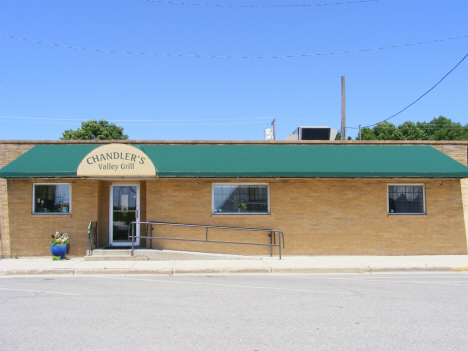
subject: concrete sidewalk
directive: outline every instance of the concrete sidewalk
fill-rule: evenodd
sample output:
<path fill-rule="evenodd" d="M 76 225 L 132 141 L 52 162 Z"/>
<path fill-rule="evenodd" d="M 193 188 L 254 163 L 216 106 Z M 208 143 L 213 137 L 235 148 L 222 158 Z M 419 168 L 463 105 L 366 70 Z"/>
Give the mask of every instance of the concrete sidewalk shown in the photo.
<path fill-rule="evenodd" d="M 263 274 L 270 273 L 362 273 L 385 272 L 420 271 L 468 271 L 468 255 L 432 255 L 430 256 L 284 256 L 281 261 L 276 257 L 244 257 L 239 260 L 176 260 L 154 261 L 85 261 L 83 257 L 73 257 L 68 260 L 52 261 L 50 257 L 42 257 L 0 260 L 0 275 L 45 274 L 66 274 L 73 275 L 96 274 L 159 274 L 167 275 L 176 274 L 200 274 L 259 273 Z"/>

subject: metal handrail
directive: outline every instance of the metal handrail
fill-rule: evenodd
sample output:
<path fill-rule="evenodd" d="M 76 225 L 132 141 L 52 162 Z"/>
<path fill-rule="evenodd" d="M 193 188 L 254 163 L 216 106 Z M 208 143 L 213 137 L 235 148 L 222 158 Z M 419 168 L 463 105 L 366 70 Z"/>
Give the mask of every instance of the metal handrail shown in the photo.
<path fill-rule="evenodd" d="M 135 221 L 130 223 L 128 236 L 132 243 L 132 249 L 131 254 L 134 255 L 134 243 L 136 238 L 141 238 L 150 239 L 150 248 L 152 248 L 152 239 L 163 240 L 190 241 L 191 242 L 203 242 L 218 243 L 247 245 L 264 246 L 270 246 L 270 256 L 273 256 L 273 247 L 278 247 L 279 251 L 279 258 L 281 261 L 282 248 L 285 249 L 284 238 L 284 233 L 278 230 L 266 229 L 233 227 L 187 224 L 164 222 L 139 222 Z M 224 229 L 237 230 L 254 231 L 269 232 L 268 236 L 270 237 L 270 244 L 229 241 L 208 240 L 208 229 Z M 189 227 L 198 227 L 205 228 L 205 240 L 197 239 L 174 238 L 162 237 L 153 237 L 152 235 L 153 225 L 163 225 Z M 146 224 L 149 230 L 150 236 L 135 235 L 135 226 L 138 224 Z M 278 234 L 278 244 L 276 244 L 276 234 Z"/>
<path fill-rule="evenodd" d="M 97 226 L 98 222 L 97 221 L 95 222 L 90 222 L 88 228 L 89 249 L 89 253 L 88 251 L 89 256 L 92 256 L 93 244 L 95 248 L 96 246 L 97 248 Z"/>

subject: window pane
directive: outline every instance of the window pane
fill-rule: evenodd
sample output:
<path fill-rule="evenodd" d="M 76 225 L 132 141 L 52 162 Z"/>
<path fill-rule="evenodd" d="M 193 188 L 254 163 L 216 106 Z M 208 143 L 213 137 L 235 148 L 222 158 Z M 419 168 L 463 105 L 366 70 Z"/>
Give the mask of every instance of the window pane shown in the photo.
<path fill-rule="evenodd" d="M 228 214 L 241 213 L 268 213 L 268 190 L 266 185 L 217 185 L 213 187 L 213 205 L 214 213 L 224 213 Z"/>
<path fill-rule="evenodd" d="M 34 213 L 70 213 L 70 185 L 66 184 L 64 185 L 34 185 Z"/>
<path fill-rule="evenodd" d="M 389 213 L 402 214 L 413 214 L 417 213 L 421 214 L 425 212 L 424 209 L 424 203 L 423 186 L 389 186 L 388 189 Z"/>

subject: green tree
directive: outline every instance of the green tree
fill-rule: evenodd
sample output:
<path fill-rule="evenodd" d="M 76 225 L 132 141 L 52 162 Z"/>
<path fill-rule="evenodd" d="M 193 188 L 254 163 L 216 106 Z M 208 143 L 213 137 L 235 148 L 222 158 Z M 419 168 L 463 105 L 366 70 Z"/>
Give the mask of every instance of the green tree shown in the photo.
<path fill-rule="evenodd" d="M 452 120 L 442 116 L 437 117 L 439 118 L 435 118 L 429 122 L 417 123 L 418 128 L 425 131 L 428 136 L 428 139 L 433 140 L 468 140 L 468 125 L 463 126 L 459 123 L 452 122 Z"/>
<path fill-rule="evenodd" d="M 401 138 L 397 140 L 425 140 L 429 139 L 427 134 L 423 128 L 419 128 L 414 122 L 408 121 L 398 126 L 398 137 L 400 137 Z"/>
<path fill-rule="evenodd" d="M 377 139 L 374 133 L 373 129 L 372 129 L 368 127 L 365 127 L 361 128 L 361 139 L 364 140 L 375 140 Z M 359 140 L 359 133 L 358 136 L 357 135 L 356 140 Z"/>
<path fill-rule="evenodd" d="M 391 123 L 386 121 L 379 123 L 372 128 L 366 127 L 362 128 L 361 131 L 362 140 L 468 140 L 468 124 L 463 127 L 460 123 L 456 123 L 445 117 L 441 116 L 428 122 L 419 122 L 415 123 L 410 121 L 405 122 L 397 127 Z M 359 140 L 359 135 L 355 138 Z"/>
<path fill-rule="evenodd" d="M 393 124 L 386 121 L 379 123 L 373 128 L 373 132 L 376 137 L 376 140 L 400 140 L 400 135 L 398 132 L 397 127 Z"/>
<path fill-rule="evenodd" d="M 123 127 L 117 127 L 114 123 L 110 123 L 105 120 L 91 120 L 84 122 L 82 122 L 81 127 L 76 130 L 65 130 L 62 135 L 61 140 L 127 140 L 129 135 L 123 134 Z"/>

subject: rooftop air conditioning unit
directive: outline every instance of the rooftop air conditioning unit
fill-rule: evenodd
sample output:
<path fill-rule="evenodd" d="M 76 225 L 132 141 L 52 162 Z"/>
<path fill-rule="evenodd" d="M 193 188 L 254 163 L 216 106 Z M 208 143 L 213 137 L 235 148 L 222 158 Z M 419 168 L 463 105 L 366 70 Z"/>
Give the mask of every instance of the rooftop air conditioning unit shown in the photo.
<path fill-rule="evenodd" d="M 274 140 L 274 135 L 273 130 L 272 128 L 269 128 L 265 129 L 265 139 L 263 140 Z"/>
<path fill-rule="evenodd" d="M 307 126 L 302 126 L 293 131 L 293 133 L 286 137 L 285 140 L 335 140 L 338 130 L 328 127 L 316 126 L 318 127 L 312 126 L 313 127 Z"/>

